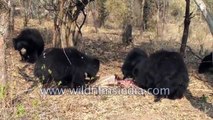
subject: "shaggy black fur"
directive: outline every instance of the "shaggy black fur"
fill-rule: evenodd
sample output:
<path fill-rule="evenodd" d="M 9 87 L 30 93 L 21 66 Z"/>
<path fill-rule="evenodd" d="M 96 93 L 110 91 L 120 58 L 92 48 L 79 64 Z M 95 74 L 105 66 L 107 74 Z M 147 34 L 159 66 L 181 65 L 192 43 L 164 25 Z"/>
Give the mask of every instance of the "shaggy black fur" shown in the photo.
<path fill-rule="evenodd" d="M 44 49 L 44 42 L 42 37 L 39 31 L 36 29 L 27 28 L 27 29 L 22 30 L 20 34 L 15 38 L 13 40 L 13 45 L 16 51 L 17 50 L 18 50 L 21 56 L 22 60 L 30 63 L 34 63 L 39 56 L 40 56 Z"/>
<path fill-rule="evenodd" d="M 187 68 L 180 54 L 176 52 L 170 52 L 161 50 L 151 55 L 150 56 L 147 60 L 139 65 L 135 68 L 134 73 L 136 77 L 135 82 L 138 86 L 147 90 L 156 96 L 157 100 L 157 102 L 161 98 L 178 99 L 182 98 L 184 93 L 187 89 L 189 81 L 188 73 Z"/>
<path fill-rule="evenodd" d="M 124 63 L 121 69 L 124 76 L 123 80 L 124 79 L 129 77 L 130 78 L 134 78 L 133 71 L 136 66 L 141 62 L 144 62 L 147 58 L 148 60 L 148 56 L 145 51 L 142 50 L 138 48 L 135 48 L 133 49 L 128 53 L 126 58 L 125 59 Z"/>
<path fill-rule="evenodd" d="M 208 54 L 210 55 L 205 56 L 202 60 L 202 61 L 199 66 L 198 71 L 199 73 L 203 73 L 212 72 L 213 74 L 213 53 Z"/>
<path fill-rule="evenodd" d="M 46 49 L 36 62 L 34 71 L 34 75 L 39 78 L 42 83 L 44 84 L 48 84 L 52 82 L 53 81 L 57 82 L 55 83 L 61 82 L 61 85 L 64 85 L 70 87 L 68 88 L 73 88 L 82 87 L 85 85 L 85 81 L 86 75 L 91 78 L 91 77 L 95 77 L 99 70 L 100 63 L 98 59 L 91 57 L 80 52 L 74 48 L 63 48 L 65 49 L 59 48 L 48 48 L 50 49 Z"/>

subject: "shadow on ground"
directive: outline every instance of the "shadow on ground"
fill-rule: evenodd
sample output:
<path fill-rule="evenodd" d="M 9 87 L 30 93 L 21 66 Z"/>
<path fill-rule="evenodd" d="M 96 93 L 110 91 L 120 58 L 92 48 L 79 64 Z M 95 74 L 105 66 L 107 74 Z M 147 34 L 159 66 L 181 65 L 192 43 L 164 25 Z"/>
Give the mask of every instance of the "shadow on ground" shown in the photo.
<path fill-rule="evenodd" d="M 209 117 L 213 118 L 213 104 L 208 102 L 206 101 L 208 100 L 205 100 L 209 98 L 205 98 L 207 97 L 203 95 L 202 97 L 197 97 L 192 95 L 191 91 L 188 90 L 185 96 L 189 101 L 193 107 L 203 112 L 209 116 Z"/>

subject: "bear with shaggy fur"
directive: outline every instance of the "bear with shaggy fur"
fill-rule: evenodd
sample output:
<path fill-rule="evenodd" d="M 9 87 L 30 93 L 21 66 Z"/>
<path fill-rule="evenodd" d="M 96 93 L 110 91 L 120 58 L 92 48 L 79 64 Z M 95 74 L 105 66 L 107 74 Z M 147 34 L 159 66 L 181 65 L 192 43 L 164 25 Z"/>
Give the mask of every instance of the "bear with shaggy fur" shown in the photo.
<path fill-rule="evenodd" d="M 154 53 L 150 55 L 149 59 L 144 62 L 140 63 L 135 69 L 133 73 L 136 77 L 135 78 L 135 84 L 142 88 L 147 90 L 151 93 L 156 96 L 157 100 L 157 102 L 161 98 L 178 99 L 182 98 L 184 93 L 186 92 L 189 82 L 189 80 L 187 68 L 182 57 L 179 53 L 175 52 L 171 52 L 162 50 Z M 165 89 L 169 90 L 165 93 L 160 93 L 159 91 Z M 158 93 L 156 95 L 156 90 L 158 90 Z"/>
<path fill-rule="evenodd" d="M 44 49 L 44 42 L 42 37 L 40 33 L 37 29 L 29 28 L 25 28 L 27 29 L 23 29 L 17 37 L 13 39 L 13 45 L 15 50 L 19 51 L 20 55 L 22 59 L 22 61 L 28 62 L 30 63 L 34 63 L 39 56 L 40 56 Z"/>
<path fill-rule="evenodd" d="M 84 87 L 85 85 L 85 78 L 88 77 L 90 78 L 95 77 L 99 70 L 100 62 L 99 60 L 93 57 L 87 55 L 81 52 L 74 48 L 48 48 L 50 49 L 46 49 L 36 62 L 34 70 L 34 75 L 39 78 L 43 85 L 44 84 L 49 84 L 52 82 L 61 83 L 61 85 L 66 86 L 70 88 Z"/>
<path fill-rule="evenodd" d="M 133 49 L 128 53 L 126 57 L 123 65 L 122 66 L 121 70 L 124 76 L 124 78 L 122 79 L 129 78 L 134 78 L 133 73 L 134 68 L 141 62 L 144 62 L 147 58 L 148 60 L 148 56 L 145 51 L 144 51 L 139 48 L 135 48 Z"/>

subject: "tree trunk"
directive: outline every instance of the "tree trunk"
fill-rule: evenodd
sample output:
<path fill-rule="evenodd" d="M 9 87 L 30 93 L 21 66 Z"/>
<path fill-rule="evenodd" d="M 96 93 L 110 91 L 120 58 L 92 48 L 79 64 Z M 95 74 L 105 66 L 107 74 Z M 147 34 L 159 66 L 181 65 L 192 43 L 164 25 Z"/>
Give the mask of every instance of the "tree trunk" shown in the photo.
<path fill-rule="evenodd" d="M 166 21 L 166 16 L 167 10 L 169 6 L 168 5 L 168 0 L 163 0 L 163 6 L 162 10 L 163 8 L 162 13 L 162 36 L 164 39 L 165 32 L 165 28 L 164 30 Z"/>
<path fill-rule="evenodd" d="M 131 44 L 133 39 L 132 36 L 132 25 L 130 24 L 126 24 L 128 25 L 125 25 L 122 35 L 122 42 L 126 45 L 130 45 L 130 42 Z"/>
<path fill-rule="evenodd" d="M 93 24 L 95 28 L 95 32 L 98 33 L 99 22 L 98 21 L 96 15 L 97 17 L 96 12 L 96 11 L 92 9 L 91 11 L 93 20 Z"/>
<path fill-rule="evenodd" d="M 76 32 L 81 34 L 81 32 L 80 30 L 85 22 L 86 16 L 85 12 L 84 11 L 85 6 L 90 2 L 95 0 L 87 0 L 77 1 L 77 3 L 75 3 L 71 0 L 61 0 L 56 4 L 57 6 L 58 12 L 56 9 L 55 13 L 54 24 L 54 28 L 53 45 L 56 47 L 63 47 L 63 48 L 67 47 L 76 46 L 78 41 L 79 41 L 79 37 L 78 39 L 79 34 L 78 33 L 76 37 L 75 34 Z M 81 12 L 83 13 L 85 17 L 82 24 L 78 25 L 77 25 L 77 21 L 78 17 Z M 79 31 L 76 31 L 77 26 L 79 28 Z"/>
<path fill-rule="evenodd" d="M 133 15 L 132 17 L 133 11 L 133 6 L 134 0 L 132 0 L 128 2 L 128 12 L 127 16 L 125 16 L 126 18 L 124 19 L 123 26 L 122 41 L 125 45 L 130 45 L 130 42 L 131 44 L 133 39 L 132 36 L 132 21 Z"/>
<path fill-rule="evenodd" d="M 24 10 L 24 23 L 23 21 L 24 27 L 27 27 L 29 19 L 29 10 L 30 4 L 29 6 L 30 2 L 29 0 L 23 0 L 23 4 L 22 2 Z"/>
<path fill-rule="evenodd" d="M 194 1 L 196 4 L 200 9 L 205 19 L 206 20 L 212 35 L 213 35 L 213 15 L 211 15 L 207 8 L 205 4 L 202 0 L 194 0 Z"/>
<path fill-rule="evenodd" d="M 15 9 L 15 5 L 11 3 L 11 5 L 9 7 L 9 18 L 8 31 L 9 34 L 12 34 L 14 30 L 14 15 Z"/>
<path fill-rule="evenodd" d="M 180 53 L 184 58 L 185 54 L 185 50 L 188 38 L 189 29 L 190 21 L 191 17 L 190 19 L 190 0 L 185 0 L 186 2 L 185 18 L 184 23 L 184 29 L 183 33 L 181 46 L 180 51 Z"/>
<path fill-rule="evenodd" d="M 72 39 L 72 34 L 71 34 L 73 30 L 72 31 L 73 23 L 75 23 L 71 20 L 69 20 L 69 19 L 66 12 L 67 12 L 64 8 L 66 0 L 61 0 L 60 2 L 59 0 L 58 8 L 59 6 L 59 11 L 56 15 L 54 19 L 54 28 L 55 32 L 54 30 L 53 45 L 55 47 L 61 47 L 66 48 L 64 47 L 69 47 L 73 46 L 72 41 L 73 37 Z M 71 12 L 71 9 L 70 10 Z"/>
<path fill-rule="evenodd" d="M 145 0 L 141 0 L 140 5 L 140 9 L 141 13 L 140 11 L 141 15 L 140 13 L 141 25 L 140 29 L 141 31 L 141 35 L 142 35 L 145 28 L 144 27 L 143 15 L 144 11 L 143 13 L 144 8 Z"/>
<path fill-rule="evenodd" d="M 156 19 L 153 17 L 155 16 L 157 11 L 157 7 L 155 3 L 155 0 L 145 0 L 144 4 L 143 13 L 143 22 L 144 30 L 155 30 L 156 26 Z"/>
<path fill-rule="evenodd" d="M 42 10 L 41 6 L 38 6 L 37 9 L 37 17 L 39 21 L 39 24 L 42 24 L 42 19 L 41 15 L 43 11 Z"/>
<path fill-rule="evenodd" d="M 60 41 L 61 43 L 60 38 L 60 28 L 58 24 L 57 25 L 58 17 L 58 13 L 56 13 L 53 20 L 54 20 L 54 26 L 53 39 L 53 44 L 52 42 L 53 47 L 57 47 L 60 48 L 61 46 L 61 45 Z"/>
<path fill-rule="evenodd" d="M 0 18 L 0 97 L 4 97 L 3 96 L 5 92 L 4 92 L 7 80 L 6 64 L 5 57 L 6 59 L 5 54 L 6 45 L 5 38 L 7 37 L 8 33 L 7 34 L 8 30 L 8 13 L 2 13 L 2 11 L 0 11 L 0 15 L 1 13 Z"/>
<path fill-rule="evenodd" d="M 60 30 L 59 34 L 61 43 L 61 47 L 66 47 L 66 41 L 65 43 L 66 39 L 65 35 L 66 35 L 65 29 L 65 25 L 64 25 L 66 20 L 65 19 L 65 12 L 64 8 L 65 0 L 61 0 L 59 5 L 60 5 L 59 9 L 58 22 L 57 21 L 58 25 L 59 27 L 60 25 Z"/>
<path fill-rule="evenodd" d="M 157 11 L 156 19 L 157 25 L 156 29 L 157 33 L 157 37 L 160 37 L 161 33 L 159 32 L 161 32 L 160 27 L 160 0 L 158 0 L 156 1 Z"/>

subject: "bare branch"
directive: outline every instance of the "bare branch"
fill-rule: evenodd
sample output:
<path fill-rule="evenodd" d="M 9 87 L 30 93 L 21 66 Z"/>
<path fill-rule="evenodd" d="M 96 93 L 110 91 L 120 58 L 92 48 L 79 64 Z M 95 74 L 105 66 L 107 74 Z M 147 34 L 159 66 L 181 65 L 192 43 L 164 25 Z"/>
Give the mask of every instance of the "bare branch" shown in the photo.
<path fill-rule="evenodd" d="M 82 33 L 81 32 L 81 28 L 82 28 L 86 20 L 87 15 L 84 10 L 82 12 L 84 16 L 84 18 L 82 24 L 79 26 L 77 23 L 77 19 L 75 22 L 78 29 L 78 31 L 81 35 Z"/>

